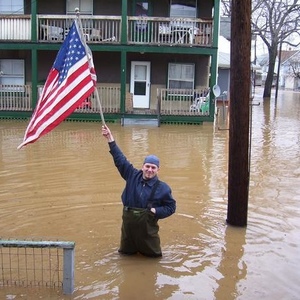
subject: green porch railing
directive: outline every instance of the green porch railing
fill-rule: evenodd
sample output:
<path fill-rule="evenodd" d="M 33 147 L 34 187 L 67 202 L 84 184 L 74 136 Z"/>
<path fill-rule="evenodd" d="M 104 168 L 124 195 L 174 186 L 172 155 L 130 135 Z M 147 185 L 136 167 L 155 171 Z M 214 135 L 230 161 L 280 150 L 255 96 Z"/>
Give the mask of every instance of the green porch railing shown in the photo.
<path fill-rule="evenodd" d="M 31 85 L 0 85 L 0 111 L 28 111 L 32 110 L 32 92 Z"/>
<path fill-rule="evenodd" d="M 158 109 L 145 109 L 142 114 L 147 115 L 152 115 L 181 116 L 208 116 L 210 109 L 210 95 L 209 88 L 195 89 L 173 89 L 159 88 L 157 91 L 157 102 L 155 105 Z M 121 90 L 120 86 L 98 86 L 97 88 L 100 100 L 100 104 L 94 93 L 81 104 L 74 112 L 83 114 L 88 113 L 100 113 L 100 106 L 101 103 L 102 112 L 106 114 L 121 114 Z M 1 115 L 1 111 L 10 112 L 20 112 L 33 111 L 34 107 L 32 107 L 32 89 L 31 85 L 0 85 L 0 117 Z M 125 114 L 141 114 L 141 110 L 136 110 L 133 106 L 133 95 L 127 92 L 126 97 Z M 38 94 L 40 96 L 43 86 L 38 86 Z"/>
<path fill-rule="evenodd" d="M 167 115 L 196 116 L 194 115 L 203 116 L 209 116 L 210 96 L 209 88 L 204 88 L 202 89 L 158 89 L 157 93 L 159 102 L 158 106 L 160 109 L 160 115 Z"/>

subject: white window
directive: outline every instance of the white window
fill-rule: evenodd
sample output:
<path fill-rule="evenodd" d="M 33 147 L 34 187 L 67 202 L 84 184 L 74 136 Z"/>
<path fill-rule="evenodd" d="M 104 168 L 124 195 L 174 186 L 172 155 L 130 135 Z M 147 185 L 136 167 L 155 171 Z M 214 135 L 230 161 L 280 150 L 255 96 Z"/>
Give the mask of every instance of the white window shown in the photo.
<path fill-rule="evenodd" d="M 168 89 L 194 89 L 195 66 L 194 64 L 187 64 L 169 63 L 168 70 Z"/>
<path fill-rule="evenodd" d="M 67 0 L 67 5 L 66 10 L 67 14 L 73 14 L 75 13 L 75 9 L 78 8 L 81 15 L 92 15 L 93 13 L 93 0 Z"/>
<path fill-rule="evenodd" d="M 23 0 L 0 0 L 0 14 L 24 14 L 24 7 Z"/>
<path fill-rule="evenodd" d="M 17 60 L 9 59 L 0 59 L 0 81 L 1 89 L 4 90 L 18 90 L 21 88 L 15 87 L 14 89 L 13 85 L 24 85 L 25 83 L 25 73 L 24 60 L 20 60 L 16 59 Z M 23 89 L 22 86 L 21 89 Z"/>
<path fill-rule="evenodd" d="M 171 1 L 170 12 L 170 17 L 181 18 L 196 18 L 197 12 L 197 5 L 196 0 L 187 1 L 179 0 L 173 0 Z"/>

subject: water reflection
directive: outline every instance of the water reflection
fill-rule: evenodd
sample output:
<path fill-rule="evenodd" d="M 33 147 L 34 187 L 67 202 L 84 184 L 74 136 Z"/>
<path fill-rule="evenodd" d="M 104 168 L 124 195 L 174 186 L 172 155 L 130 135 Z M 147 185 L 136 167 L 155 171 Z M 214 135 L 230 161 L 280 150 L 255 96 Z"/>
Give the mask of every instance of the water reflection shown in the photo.
<path fill-rule="evenodd" d="M 246 263 L 243 259 L 244 253 L 244 246 L 246 242 L 245 236 L 246 236 L 246 228 L 236 228 L 228 226 L 225 231 L 224 247 L 222 248 L 222 252 L 221 261 L 218 270 L 220 273 L 220 279 L 216 281 L 219 285 L 215 293 L 215 299 L 223 299 L 223 295 L 227 295 L 225 299 L 236 299 L 239 295 L 243 295 L 239 291 L 238 283 L 243 279 L 246 278 L 247 272 L 247 267 Z"/>
<path fill-rule="evenodd" d="M 72 297 L 63 296 L 60 291 L 11 288 L 0 289 L 0 298 L 31 299 L 169 299 L 297 299 L 300 292 L 299 283 L 300 211 L 299 207 L 300 195 L 299 185 L 300 167 L 300 94 L 293 92 L 280 92 L 277 101 L 263 102 L 257 89 L 256 99 L 262 104 L 253 107 L 251 166 L 248 220 L 248 228 L 240 229 L 227 226 L 225 222 L 227 211 L 228 130 L 217 130 L 227 126 L 222 114 L 215 124 L 205 124 L 201 126 L 187 126 L 165 125 L 159 127 L 122 127 L 117 124 L 110 125 L 116 139 L 130 161 L 137 166 L 141 165 L 146 153 L 156 153 L 162 162 L 160 177 L 169 183 L 177 200 L 178 208 L 176 214 L 160 222 L 163 257 L 157 260 L 148 259 L 140 256 L 120 257 L 117 252 L 119 242 L 122 210 L 120 197 L 124 184 L 113 165 L 107 144 L 101 136 L 100 123 L 64 123 L 35 143 L 20 150 L 16 149 L 23 137 L 27 122 L 0 121 L 0 224 L 3 238 L 37 238 L 71 240 L 76 242 L 76 289 Z"/>

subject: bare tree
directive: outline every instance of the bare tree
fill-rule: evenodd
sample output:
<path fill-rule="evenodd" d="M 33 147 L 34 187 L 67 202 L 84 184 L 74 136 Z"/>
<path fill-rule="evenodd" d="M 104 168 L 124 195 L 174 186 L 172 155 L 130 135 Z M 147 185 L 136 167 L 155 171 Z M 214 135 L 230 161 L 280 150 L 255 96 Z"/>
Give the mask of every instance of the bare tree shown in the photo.
<path fill-rule="evenodd" d="M 231 0 L 221 0 L 221 15 L 224 16 L 228 17 L 231 16 Z"/>
<path fill-rule="evenodd" d="M 252 0 L 252 22 L 251 20 L 253 34 L 259 36 L 267 47 L 268 51 L 269 60 L 267 76 L 264 89 L 263 98 L 270 98 L 274 74 L 275 64 L 278 53 L 277 49 L 281 44 L 285 43 L 295 47 L 299 46 L 300 43 L 295 41 L 299 41 L 300 33 L 300 5 L 299 0 Z M 222 0 L 222 10 L 225 14 L 230 12 L 230 1 L 226 0 Z"/>
<path fill-rule="evenodd" d="M 291 57 L 287 65 L 288 67 L 288 71 L 287 73 L 289 77 L 295 78 L 299 80 L 300 78 L 300 52 L 298 52 L 293 56 Z"/>

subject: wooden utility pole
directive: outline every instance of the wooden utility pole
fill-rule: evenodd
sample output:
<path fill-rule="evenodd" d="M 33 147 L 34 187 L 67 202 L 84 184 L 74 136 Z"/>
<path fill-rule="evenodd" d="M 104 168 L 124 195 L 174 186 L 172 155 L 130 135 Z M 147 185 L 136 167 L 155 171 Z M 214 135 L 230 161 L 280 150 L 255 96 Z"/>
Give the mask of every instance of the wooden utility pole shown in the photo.
<path fill-rule="evenodd" d="M 251 60 L 251 0 L 232 0 L 231 33 L 231 52 L 230 93 L 229 150 L 228 181 L 228 200 L 227 223 L 236 226 L 247 226 L 247 221 L 249 186 L 249 112 L 250 98 L 251 76 L 251 70 L 250 66 Z"/>

